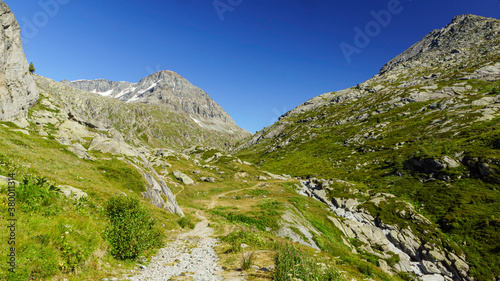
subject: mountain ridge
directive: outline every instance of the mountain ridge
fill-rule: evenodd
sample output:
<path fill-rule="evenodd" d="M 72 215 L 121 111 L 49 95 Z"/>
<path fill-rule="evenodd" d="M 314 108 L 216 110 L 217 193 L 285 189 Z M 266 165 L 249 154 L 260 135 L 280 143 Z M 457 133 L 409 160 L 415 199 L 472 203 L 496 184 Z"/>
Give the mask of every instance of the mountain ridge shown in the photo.
<path fill-rule="evenodd" d="M 245 129 L 239 128 L 231 117 L 224 110 L 220 105 L 211 99 L 209 95 L 201 89 L 195 86 L 182 76 L 172 71 L 159 71 L 143 78 L 138 83 L 109 81 L 104 79 L 90 80 L 78 80 L 74 81 L 62 80 L 62 83 L 75 88 L 99 94 L 103 96 L 113 97 L 125 102 L 131 102 L 151 104 L 161 104 L 170 108 L 175 111 L 181 111 L 189 115 L 201 126 L 216 130 L 220 130 L 228 132 L 248 133 Z"/>

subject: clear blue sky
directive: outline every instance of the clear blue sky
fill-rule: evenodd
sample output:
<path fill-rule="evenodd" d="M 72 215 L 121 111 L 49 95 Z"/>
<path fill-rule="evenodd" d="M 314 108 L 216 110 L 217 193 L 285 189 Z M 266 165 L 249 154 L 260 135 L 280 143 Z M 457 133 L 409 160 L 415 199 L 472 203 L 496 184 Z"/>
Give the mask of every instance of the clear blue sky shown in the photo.
<path fill-rule="evenodd" d="M 136 82 L 154 72 L 165 69 L 175 71 L 205 91 L 231 115 L 237 124 L 253 133 L 272 123 L 282 114 L 309 99 L 320 94 L 350 87 L 369 79 L 389 60 L 409 47 L 431 31 L 445 26 L 458 14 L 470 13 L 490 17 L 500 18 L 500 0 L 347 0 L 343 1 L 293 0 L 144 0 L 140 1 L 112 0 L 6 0 L 21 25 L 24 47 L 28 60 L 34 62 L 38 74 L 57 80 L 95 79 L 102 78 L 110 80 Z M 390 9 L 391 17 L 385 26 L 368 24 L 375 19 L 371 11 L 377 12 Z M 355 45 L 356 26 L 363 30 L 369 25 L 370 43 L 360 41 Z M 352 53 L 349 63 L 340 46 L 342 42 L 357 48 L 358 53 Z M 219 10 L 214 9 L 214 2 Z"/>

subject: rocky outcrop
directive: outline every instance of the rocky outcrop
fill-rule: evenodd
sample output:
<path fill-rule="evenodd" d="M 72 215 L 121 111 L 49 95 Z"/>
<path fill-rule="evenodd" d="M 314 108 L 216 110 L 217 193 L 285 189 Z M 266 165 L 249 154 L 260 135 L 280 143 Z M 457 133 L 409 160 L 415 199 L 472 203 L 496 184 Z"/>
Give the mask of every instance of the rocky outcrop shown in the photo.
<path fill-rule="evenodd" d="M 150 200 L 151 204 L 159 208 L 162 208 L 169 212 L 177 214 L 183 218 L 184 214 L 182 210 L 179 206 L 177 202 L 175 197 L 167 185 L 156 172 L 152 167 L 147 167 L 147 170 L 129 161 L 126 162 L 131 165 L 141 172 L 144 177 L 148 183 L 148 185 L 145 192 L 142 192 L 143 197 Z M 143 164 L 147 166 L 145 162 Z"/>
<path fill-rule="evenodd" d="M 146 172 L 143 172 L 144 177 L 148 182 L 150 186 L 148 187 L 146 192 L 143 192 L 143 196 L 149 199 L 152 204 L 159 208 L 163 208 L 169 212 L 178 214 L 180 216 L 185 216 L 182 210 L 179 206 L 175 198 L 170 189 L 163 180 L 161 180 L 157 173 L 152 169 L 151 169 L 150 173 Z"/>
<path fill-rule="evenodd" d="M 333 223 L 349 238 L 354 238 L 363 243 L 362 250 L 385 259 L 390 258 L 392 253 L 398 255 L 400 260 L 397 264 L 393 266 L 393 270 L 413 273 L 423 280 L 474 280 L 468 277 L 469 266 L 465 261 L 465 257 L 445 250 L 433 244 L 425 243 L 410 229 L 384 223 L 361 207 L 361 202 L 355 199 L 347 198 L 329 198 L 327 194 L 328 186 L 333 182 L 325 180 L 312 179 L 301 182 L 297 193 L 311 197 L 328 205 L 337 217 L 330 217 Z M 414 223 L 428 226 L 433 224 L 428 220 L 417 213 L 412 205 L 399 202 L 406 205 L 405 209 L 400 211 L 400 216 L 410 217 Z M 388 200 L 393 199 L 395 195 L 379 193 L 371 196 L 367 202 L 377 205 Z"/>
<path fill-rule="evenodd" d="M 25 119 L 27 116 L 28 109 L 36 104 L 39 97 L 38 90 L 32 76 L 29 71 L 29 67 L 23 50 L 19 25 L 10 9 L 5 2 L 0 1 L 0 23 L 2 28 L 0 28 L 0 120 L 6 120 L 10 121 L 18 119 Z"/>

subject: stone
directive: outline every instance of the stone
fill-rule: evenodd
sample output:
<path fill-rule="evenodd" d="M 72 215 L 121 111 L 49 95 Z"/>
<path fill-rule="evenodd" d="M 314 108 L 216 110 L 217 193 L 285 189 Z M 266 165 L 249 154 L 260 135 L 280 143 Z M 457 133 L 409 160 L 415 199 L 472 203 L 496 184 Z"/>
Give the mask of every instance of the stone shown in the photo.
<path fill-rule="evenodd" d="M 57 138 L 64 139 L 71 141 L 77 141 L 83 143 L 87 141 L 85 138 L 90 138 L 95 136 L 96 135 L 88 131 L 86 126 L 82 125 L 77 122 L 71 120 L 67 120 L 59 126 L 57 136 Z"/>
<path fill-rule="evenodd" d="M 270 266 L 265 266 L 261 268 L 261 271 L 266 272 L 271 272 L 275 270 L 275 266 L 273 265 L 268 265 Z"/>
<path fill-rule="evenodd" d="M 419 278 L 423 281 L 445 281 L 445 279 L 442 275 L 436 274 L 432 274 L 434 275 L 425 275 Z"/>
<path fill-rule="evenodd" d="M 459 257 L 453 253 L 449 252 L 447 255 L 451 262 L 453 262 L 453 264 L 461 277 L 466 277 L 469 270 L 469 267 L 467 263 L 466 263 Z"/>
<path fill-rule="evenodd" d="M 436 264 L 432 262 L 425 260 L 423 260 L 421 264 L 422 264 L 422 269 L 425 274 L 440 274 L 441 272 Z"/>
<path fill-rule="evenodd" d="M 443 158 L 443 162 L 447 165 L 448 168 L 455 168 L 460 166 L 460 163 L 456 161 L 452 158 L 448 156 L 444 156 Z"/>
<path fill-rule="evenodd" d="M 184 183 L 185 185 L 189 185 L 194 184 L 194 181 L 189 177 L 181 172 L 177 170 L 175 171 L 173 171 L 173 176 Z"/>
<path fill-rule="evenodd" d="M 246 172 L 237 172 L 236 174 L 235 172 L 234 178 L 236 179 L 249 177 L 250 175 Z"/>
<path fill-rule="evenodd" d="M 478 100 L 473 101 L 472 104 L 474 106 L 483 106 L 487 105 L 492 104 L 498 101 L 498 98 L 494 97 L 484 97 Z"/>
<path fill-rule="evenodd" d="M 48 136 L 48 133 L 46 132 L 42 129 L 40 129 L 38 133 L 40 136 Z"/>
<path fill-rule="evenodd" d="M 0 102 L 0 121 L 13 121 L 27 118 L 28 109 L 32 107 L 38 102 L 39 96 L 38 88 L 34 81 L 33 75 L 29 71 L 29 66 L 24 52 L 20 33 L 21 29 L 13 13 L 5 2 L 0 1 Z"/>
<path fill-rule="evenodd" d="M 384 259 L 379 259 L 378 261 L 378 265 L 384 272 L 388 273 L 392 273 L 391 269 L 387 263 Z"/>
<path fill-rule="evenodd" d="M 88 196 L 87 193 L 77 188 L 67 185 L 59 185 L 61 186 L 57 186 L 60 190 L 61 193 L 65 196 L 69 198 L 79 200 L 77 199 L 83 198 Z"/>
<path fill-rule="evenodd" d="M 163 156 L 164 154 L 164 150 L 163 149 L 159 149 L 159 151 L 158 149 L 155 155 L 157 157 Z"/>
<path fill-rule="evenodd" d="M 99 151 L 103 153 L 109 153 L 113 155 L 122 155 L 126 156 L 135 157 L 139 154 L 131 146 L 124 142 L 119 142 L 119 141 L 98 135 L 92 141 L 89 147 L 89 150 L 94 150 Z"/>
<path fill-rule="evenodd" d="M 10 131 L 14 132 L 18 132 L 22 133 L 26 135 L 30 135 L 30 134 L 27 130 L 21 129 L 13 129 Z"/>
<path fill-rule="evenodd" d="M 215 182 L 215 179 L 212 177 L 201 177 L 200 180 L 206 182 Z"/>
<path fill-rule="evenodd" d="M 67 147 L 68 150 L 74 153 L 80 158 L 94 161 L 96 159 L 88 154 L 86 149 L 79 143 L 76 143 L 71 146 Z"/>
<path fill-rule="evenodd" d="M 267 177 L 263 176 L 258 176 L 258 180 L 263 181 L 267 181 L 268 180 Z"/>
<path fill-rule="evenodd" d="M 439 252 L 435 250 L 431 250 L 428 252 L 428 256 L 430 260 L 430 261 L 435 262 L 440 262 L 445 260 L 444 254 L 443 256 L 440 252 Z"/>

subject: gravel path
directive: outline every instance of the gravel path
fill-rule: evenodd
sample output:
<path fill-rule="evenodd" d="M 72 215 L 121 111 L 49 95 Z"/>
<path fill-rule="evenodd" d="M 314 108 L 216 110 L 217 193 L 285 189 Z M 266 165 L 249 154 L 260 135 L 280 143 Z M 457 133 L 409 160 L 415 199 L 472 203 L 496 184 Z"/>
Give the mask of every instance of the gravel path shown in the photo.
<path fill-rule="evenodd" d="M 180 280 L 209 281 L 218 281 L 223 279 L 220 275 L 222 269 L 217 263 L 219 259 L 213 248 L 217 244 L 217 240 L 211 236 L 214 231 L 208 225 L 208 220 L 197 212 L 197 216 L 202 220 L 189 232 L 179 235 L 176 240 L 170 243 L 167 247 L 160 249 L 147 268 L 141 271 L 137 276 L 127 278 L 132 281 L 153 280 Z"/>

